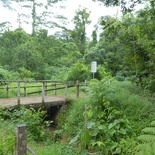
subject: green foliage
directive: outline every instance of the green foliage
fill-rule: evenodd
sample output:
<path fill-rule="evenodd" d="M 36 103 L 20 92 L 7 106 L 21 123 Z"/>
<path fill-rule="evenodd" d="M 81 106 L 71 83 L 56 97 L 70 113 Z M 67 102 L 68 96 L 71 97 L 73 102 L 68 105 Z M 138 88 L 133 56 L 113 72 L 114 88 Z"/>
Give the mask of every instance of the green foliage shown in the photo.
<path fill-rule="evenodd" d="M 101 80 L 106 77 L 109 76 L 110 79 L 111 74 L 110 73 L 106 71 L 105 67 L 101 65 L 98 65 L 97 68 L 97 72 L 95 74 L 95 78 L 99 80 Z"/>
<path fill-rule="evenodd" d="M 84 120 L 83 115 L 85 103 L 84 104 L 83 99 L 77 99 L 77 100 L 70 104 L 68 108 L 61 113 L 60 114 L 58 118 L 58 123 L 59 121 L 58 127 L 63 129 L 63 130 L 67 136 L 74 136 L 79 132 L 81 128 L 83 128 L 84 123 L 83 120 Z"/>
<path fill-rule="evenodd" d="M 154 133 L 155 129 L 155 121 L 151 122 L 150 126 L 143 129 L 141 134 L 142 135 L 138 136 L 137 140 L 138 138 L 139 143 L 135 148 L 135 155 L 146 155 L 146 154 L 148 155 L 155 154 L 155 131 Z"/>
<path fill-rule="evenodd" d="M 46 113 L 46 111 L 42 111 L 41 109 L 36 110 L 33 108 L 27 109 L 23 107 L 18 108 L 20 109 L 15 109 L 12 111 L 8 111 L 10 110 L 5 111 L 1 110 L 0 113 L 0 117 L 4 120 L 8 120 L 14 124 L 26 124 L 27 126 L 28 132 L 28 136 L 30 140 L 41 141 L 47 136 L 47 131 L 46 133 L 45 127 L 46 127 L 50 125 L 50 121 L 45 121 Z"/>
<path fill-rule="evenodd" d="M 52 139 L 53 141 L 57 141 L 61 139 L 62 137 L 62 130 L 56 130 L 53 132 Z"/>
<path fill-rule="evenodd" d="M 18 80 L 20 77 L 18 72 L 8 71 L 10 70 L 5 69 L 5 67 L 1 67 L 0 65 L 0 80 L 13 80 L 11 79 L 15 80 Z"/>
<path fill-rule="evenodd" d="M 70 81 L 74 81 L 79 80 L 80 81 L 84 81 L 89 78 L 89 70 L 88 66 L 85 65 L 79 62 L 76 63 L 69 69 L 68 74 L 67 80 Z"/>
<path fill-rule="evenodd" d="M 127 13 L 133 11 L 135 6 L 138 4 L 144 2 L 141 0 L 129 0 L 128 2 L 125 0 L 117 1 L 119 0 L 94 0 L 92 1 L 97 1 L 101 2 L 105 5 L 109 7 L 110 6 L 120 6 L 123 13 Z"/>
<path fill-rule="evenodd" d="M 37 141 L 43 141 L 45 137 L 46 139 L 47 133 L 45 129 L 46 126 L 47 128 L 50 124 L 50 122 L 49 121 L 45 121 L 46 113 L 46 111 L 43 111 L 40 109 L 36 111 L 36 110 L 32 108 L 28 109 L 22 108 L 21 109 L 16 111 L 16 109 L 13 114 L 14 116 L 12 117 L 12 121 L 15 120 L 14 117 L 17 117 L 17 122 L 21 124 L 23 123 L 27 125 L 29 136 L 29 138 L 34 140 Z"/>
<path fill-rule="evenodd" d="M 0 148 L 0 155 L 9 155 L 13 153 L 14 153 L 15 147 L 15 139 L 13 135 L 11 135 L 1 141 Z"/>
<path fill-rule="evenodd" d="M 110 104 L 118 110 L 122 110 L 123 112 L 127 114 L 127 118 L 134 123 L 135 127 L 136 130 L 141 131 L 141 129 L 145 127 L 148 123 L 148 119 L 150 120 L 154 120 L 155 117 L 154 112 L 154 104 L 147 100 L 147 97 L 143 96 L 145 95 L 144 92 L 141 94 L 140 94 L 137 86 L 128 81 L 120 82 L 117 81 L 113 79 L 114 80 L 109 80 L 109 82 L 106 78 L 101 81 L 95 81 L 93 80 L 90 85 L 91 88 L 90 95 L 91 100 L 95 103 L 97 103 L 101 100 L 104 99 L 110 102 Z M 140 121 L 143 120 L 142 122 Z"/>
<path fill-rule="evenodd" d="M 62 81 L 66 80 L 68 72 L 68 67 L 62 66 L 64 67 L 52 66 L 47 66 L 45 69 L 45 79 L 50 80 L 48 79 L 59 81 L 59 80 Z"/>
<path fill-rule="evenodd" d="M 112 83 L 109 77 L 105 77 L 101 82 L 95 79 L 90 82 L 90 88 L 88 92 L 90 95 L 88 100 L 81 100 L 81 102 L 78 101 L 78 106 L 76 103 L 71 105 L 71 108 L 65 112 L 67 118 L 65 122 L 63 120 L 63 129 L 69 134 L 74 137 L 71 139 L 70 144 L 78 145 L 83 148 L 87 148 L 89 152 L 91 149 L 102 152 L 102 154 L 118 154 L 125 155 L 123 154 L 131 155 L 131 153 L 135 144 L 134 138 L 136 134 L 132 124 L 129 120 L 130 118 L 125 115 L 123 108 L 118 110 L 113 107 L 115 107 L 114 103 L 108 102 L 108 99 L 105 99 L 106 95 L 106 90 Z M 87 127 L 84 126 L 84 120 L 87 121 L 85 118 L 86 117 L 88 118 Z M 87 104 L 87 111 L 85 108 L 85 104 Z"/>
<path fill-rule="evenodd" d="M 5 121 L 7 120 L 3 119 L 3 114 L 6 112 L 4 112 L 5 110 L 0 109 L 0 130 L 1 134 L 0 139 L 0 155 L 12 155 L 14 153 L 15 147 L 15 126 L 9 121 Z M 6 117 L 6 114 L 5 115 Z"/>
<path fill-rule="evenodd" d="M 134 132 L 131 124 L 124 114 L 120 111 L 118 111 L 111 107 L 109 103 L 103 99 L 104 100 L 99 102 L 101 103 L 93 103 L 91 108 L 90 106 L 91 117 L 89 119 L 88 130 L 91 137 L 90 140 L 89 146 L 98 149 L 96 150 L 101 150 L 103 154 L 126 154 L 130 154 L 133 146 L 134 146 L 134 142 L 131 138 L 134 136 Z M 133 143 L 129 143 L 129 141 L 131 142 Z"/>
<path fill-rule="evenodd" d="M 73 20 L 73 21 L 75 25 L 75 29 L 71 31 L 71 37 L 73 41 L 77 46 L 79 50 L 83 57 L 85 55 L 86 45 L 86 30 L 87 24 L 88 26 L 91 22 L 89 18 L 90 14 L 90 12 L 85 8 L 78 8 L 78 11 L 77 9 Z"/>
<path fill-rule="evenodd" d="M 64 143 L 56 142 L 50 142 L 50 144 L 46 143 L 41 145 L 41 146 L 40 148 L 40 144 L 33 144 L 33 149 L 37 151 L 35 152 L 39 155 L 54 155 L 52 154 L 57 155 L 77 155 L 81 154 L 81 150 L 79 148 L 75 148 L 71 146 Z"/>
<path fill-rule="evenodd" d="M 23 67 L 21 68 L 19 68 L 18 71 L 20 75 L 20 78 L 23 80 L 32 80 L 33 78 L 33 73 L 29 70 L 28 70 Z"/>

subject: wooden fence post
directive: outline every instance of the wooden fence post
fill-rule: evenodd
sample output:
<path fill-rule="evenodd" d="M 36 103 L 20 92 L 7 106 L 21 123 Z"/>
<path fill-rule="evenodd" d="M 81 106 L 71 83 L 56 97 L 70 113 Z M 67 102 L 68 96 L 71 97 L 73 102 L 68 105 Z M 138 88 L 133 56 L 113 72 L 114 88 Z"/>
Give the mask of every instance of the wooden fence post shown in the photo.
<path fill-rule="evenodd" d="M 24 81 L 24 97 L 26 97 L 26 81 Z"/>
<path fill-rule="evenodd" d="M 21 125 L 17 125 L 16 132 L 16 151 L 15 149 L 16 155 L 26 155 L 27 147 L 27 132 L 26 125 L 24 124 L 19 124 Z"/>
<path fill-rule="evenodd" d="M 56 95 L 56 81 L 54 81 L 54 86 L 55 90 L 54 91 L 54 95 Z"/>
<path fill-rule="evenodd" d="M 17 103 L 19 107 L 20 104 L 20 82 L 18 80 L 18 90 L 17 99 Z"/>
<path fill-rule="evenodd" d="M 79 95 L 79 81 L 77 79 L 76 83 L 76 87 L 77 89 L 76 96 L 78 99 Z"/>
<path fill-rule="evenodd" d="M 68 84 L 66 82 L 65 87 L 65 99 L 67 99 L 68 91 Z"/>
<path fill-rule="evenodd" d="M 42 103 L 44 103 L 45 99 L 45 82 L 43 80 L 42 85 Z"/>
<path fill-rule="evenodd" d="M 86 103 L 85 105 L 85 131 L 88 131 L 88 126 L 87 128 L 88 124 L 88 111 Z M 88 144 L 86 144 L 86 149 L 88 149 Z"/>
<path fill-rule="evenodd" d="M 9 84 L 10 83 L 6 82 L 6 98 L 8 98 L 9 94 L 8 96 L 9 92 L 8 94 L 9 90 Z"/>
<path fill-rule="evenodd" d="M 48 83 L 46 81 L 45 83 L 45 96 L 47 96 L 47 87 Z"/>

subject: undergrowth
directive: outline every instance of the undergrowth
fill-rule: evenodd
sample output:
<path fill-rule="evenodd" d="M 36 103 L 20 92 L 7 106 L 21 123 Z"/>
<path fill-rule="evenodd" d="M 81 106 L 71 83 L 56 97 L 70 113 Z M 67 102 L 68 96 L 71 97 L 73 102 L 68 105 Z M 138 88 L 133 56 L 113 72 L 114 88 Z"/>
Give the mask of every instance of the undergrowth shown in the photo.
<path fill-rule="evenodd" d="M 148 120 L 150 121 L 155 120 L 155 113 L 154 115 L 155 108 L 154 104 L 146 99 L 147 94 L 142 96 L 142 91 L 140 88 L 128 81 L 119 82 L 113 79 L 109 80 L 109 76 L 100 81 L 94 79 L 90 83 L 90 85 L 87 90 L 87 94 L 89 99 L 79 99 L 75 102 L 69 106 L 69 108 L 60 115 L 59 120 L 59 125 L 68 136 L 73 137 L 70 141 L 70 144 L 77 147 L 81 147 L 85 148 L 90 151 L 93 149 L 96 152 L 102 152 L 102 154 L 107 155 L 112 154 L 129 155 L 133 154 L 134 147 L 135 147 L 137 142 L 136 138 L 140 133 L 143 128 L 148 125 Z M 87 112 L 85 109 L 85 104 L 87 107 Z M 85 115 L 87 115 L 87 120 L 85 119 Z"/>
<path fill-rule="evenodd" d="M 154 114 L 155 108 L 154 103 L 153 103 L 148 100 L 144 94 L 142 97 L 141 92 L 137 86 L 128 81 L 120 82 L 114 80 L 111 82 L 110 83 L 106 80 L 101 80 L 103 81 L 98 81 L 92 82 L 91 86 L 89 93 L 89 98 L 91 98 L 93 100 L 97 99 L 98 100 L 103 98 L 108 101 L 110 102 L 111 106 L 113 106 L 115 109 L 123 111 L 124 113 L 130 121 L 132 121 L 138 133 L 139 132 L 143 129 L 141 128 L 143 128 L 148 125 L 148 120 L 152 121 L 155 120 L 155 112 Z"/>
<path fill-rule="evenodd" d="M 44 127 L 49 125 L 51 123 L 43 120 L 46 116 L 46 112 L 39 110 L 21 108 L 16 110 L 6 111 L 2 109 L 0 111 L 0 121 L 1 131 L 6 137 L 0 138 L 2 142 L 0 145 L 0 154 L 11 155 L 10 151 L 13 149 L 14 143 L 13 138 L 15 125 L 18 123 L 27 123 L 29 135 L 28 137 L 30 146 L 36 151 L 38 155 L 44 154 L 67 155 L 75 154 L 76 155 L 86 155 L 90 153 L 102 154 L 107 155 L 111 154 L 120 155 L 133 155 L 137 144 L 139 148 L 143 145 L 138 141 L 142 140 L 140 135 L 142 129 L 144 129 L 142 135 L 144 132 L 149 140 L 154 136 L 154 126 L 147 128 L 149 122 L 155 120 L 155 107 L 153 103 L 147 100 L 147 95 L 142 96 L 142 91 L 140 88 L 128 81 L 119 82 L 108 77 L 100 81 L 95 79 L 91 81 L 89 87 L 85 90 L 87 93 L 87 97 L 79 98 L 68 104 L 67 108 L 58 115 L 57 121 L 58 125 L 57 130 L 49 134 L 48 130 Z M 147 143 L 143 141 L 142 142 L 145 146 L 151 149 L 155 142 Z M 67 141 L 65 143 L 60 141 L 63 136 L 67 137 Z M 7 133 L 11 131 L 11 135 L 7 135 Z M 136 153 L 140 153 L 139 149 Z"/>

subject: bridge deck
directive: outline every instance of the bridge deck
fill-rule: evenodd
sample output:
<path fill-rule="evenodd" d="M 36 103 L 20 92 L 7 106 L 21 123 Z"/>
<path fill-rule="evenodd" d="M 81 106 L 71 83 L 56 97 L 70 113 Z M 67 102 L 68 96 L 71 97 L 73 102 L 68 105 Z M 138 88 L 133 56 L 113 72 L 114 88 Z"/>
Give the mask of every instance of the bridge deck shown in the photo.
<path fill-rule="evenodd" d="M 33 106 L 38 107 L 46 105 L 47 106 L 51 106 L 62 105 L 66 103 L 66 101 L 65 96 L 45 96 L 44 101 L 44 103 L 42 103 L 42 97 L 40 96 L 34 97 L 35 96 L 31 97 L 21 97 L 20 102 L 21 105 L 28 106 L 32 105 Z M 17 107 L 17 98 L 2 98 L 4 99 L 0 99 L 0 107 L 8 108 L 12 108 Z"/>

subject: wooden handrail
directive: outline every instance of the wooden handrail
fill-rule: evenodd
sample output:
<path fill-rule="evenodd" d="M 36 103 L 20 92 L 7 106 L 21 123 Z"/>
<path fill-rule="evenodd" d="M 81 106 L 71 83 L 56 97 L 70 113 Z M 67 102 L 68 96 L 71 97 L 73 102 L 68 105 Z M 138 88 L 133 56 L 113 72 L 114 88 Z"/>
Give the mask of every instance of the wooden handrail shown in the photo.
<path fill-rule="evenodd" d="M 10 97 L 9 96 L 9 90 L 12 89 L 17 89 L 17 104 L 20 105 L 21 99 L 21 89 L 23 93 L 22 95 L 25 97 L 28 95 L 39 93 L 43 94 L 42 95 L 42 103 L 44 103 L 45 99 L 45 97 L 49 91 L 54 91 L 54 95 L 56 95 L 56 91 L 62 89 L 66 90 L 65 91 L 65 96 L 67 99 L 68 89 L 68 88 L 75 87 L 76 87 L 76 97 L 78 98 L 79 96 L 80 86 L 84 86 L 86 85 L 86 81 L 84 84 L 80 84 L 78 80 L 74 84 L 70 82 L 66 82 L 66 83 L 58 81 L 46 80 L 32 80 L 34 81 L 26 80 L 0 80 L 0 82 L 2 82 L 5 84 L 1 86 L 0 85 L 0 90 L 6 90 L 6 98 Z M 31 92 L 27 92 L 28 87 L 29 88 L 40 88 L 40 90 L 35 91 Z M 33 84 L 31 87 L 30 84 L 28 86 L 28 83 L 33 83 L 33 82 L 35 83 L 38 82 L 39 84 L 40 85 L 35 85 Z M 13 82 L 17 83 L 17 86 L 10 86 L 9 84 L 13 83 Z M 53 87 L 54 88 L 49 88 L 49 87 Z M 59 87 L 56 86 L 60 85 L 59 86 Z M 42 82 L 42 86 L 41 84 Z"/>

